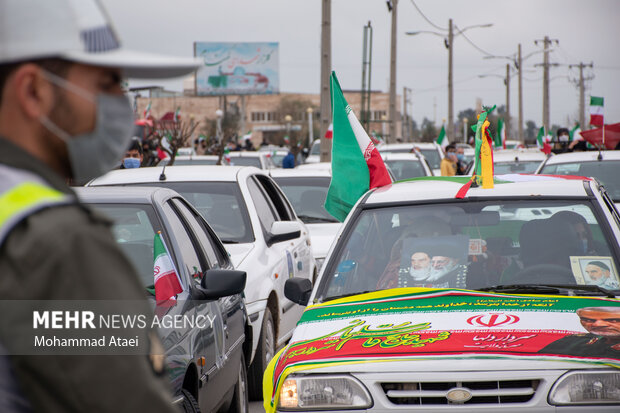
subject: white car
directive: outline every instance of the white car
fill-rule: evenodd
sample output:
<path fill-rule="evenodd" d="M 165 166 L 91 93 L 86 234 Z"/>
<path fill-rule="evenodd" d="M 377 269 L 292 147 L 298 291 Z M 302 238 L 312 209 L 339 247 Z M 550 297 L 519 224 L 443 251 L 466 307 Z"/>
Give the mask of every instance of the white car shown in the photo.
<path fill-rule="evenodd" d="M 216 165 L 220 156 L 214 155 L 178 155 L 175 157 L 174 166 L 187 165 Z M 168 165 L 170 158 L 164 158 L 155 166 L 161 166 Z M 222 158 L 222 162 L 224 162 L 224 158 Z"/>
<path fill-rule="evenodd" d="M 416 151 L 412 153 L 381 153 L 382 159 L 394 176 L 395 180 L 401 180 L 434 175 L 428 163 L 423 155 Z"/>
<path fill-rule="evenodd" d="M 289 202 L 279 188 L 265 172 L 251 167 L 217 166 L 173 166 L 166 168 L 162 178 L 162 168 L 144 168 L 113 171 L 90 182 L 89 186 L 129 185 L 152 186 L 164 186 L 179 192 L 205 218 L 219 237 L 230 255 L 236 269 L 247 273 L 247 282 L 245 292 L 246 305 L 252 328 L 252 359 L 249 372 L 250 393 L 255 398 L 261 396 L 263 370 L 278 348 L 288 341 L 303 309 L 284 297 L 284 282 L 295 275 L 310 281 L 315 273 L 315 264 L 310 246 L 311 242 L 307 227 L 297 217 Z"/>
<path fill-rule="evenodd" d="M 380 153 L 408 153 L 413 152 L 416 148 L 425 157 L 430 166 L 433 171 L 434 175 L 440 176 L 441 172 L 440 165 L 444 155 L 443 151 L 437 143 L 433 142 L 410 142 L 410 143 L 382 144 L 377 147 Z"/>
<path fill-rule="evenodd" d="M 331 178 L 331 172 L 323 170 L 317 170 L 297 168 L 293 169 L 275 169 L 269 172 L 271 176 L 281 188 L 293 206 L 298 216 L 307 226 L 311 237 L 313 254 L 319 271 L 336 235 L 342 224 L 325 210 L 324 205 Z"/>
<path fill-rule="evenodd" d="M 620 151 L 611 150 L 609 151 L 593 151 L 564 153 L 556 155 L 546 160 L 538 169 L 536 173 L 540 174 L 563 175 L 573 175 L 593 177 L 601 182 L 615 203 L 620 209 Z"/>
<path fill-rule="evenodd" d="M 233 166 L 253 166 L 263 170 L 275 168 L 276 166 L 271 158 L 271 153 L 263 151 L 232 151 L 227 154 L 229 164 Z"/>
<path fill-rule="evenodd" d="M 316 163 L 320 162 L 320 139 L 316 139 L 311 146 L 309 154 L 305 161 L 306 164 Z"/>
<path fill-rule="evenodd" d="M 535 148 L 531 149 L 517 149 L 493 150 L 493 157 L 494 171 L 495 175 L 510 174 L 531 174 L 535 173 L 539 166 L 549 157 L 554 155 L 547 155 Z M 471 163 L 466 171 L 465 175 L 471 175 L 473 172 L 473 163 Z"/>
<path fill-rule="evenodd" d="M 265 374 L 266 412 L 278 411 L 459 412 L 617 412 L 620 408 L 620 282 L 620 221 L 617 211 L 596 180 L 516 175 L 499 176 L 494 188 L 473 187 L 456 199 L 465 181 L 439 177 L 397 183 L 366 192 L 350 212 L 314 286 L 305 280 L 287 280 L 287 297 L 307 307 L 288 346 L 272 362 Z M 534 213 L 554 208 L 549 217 Z"/>

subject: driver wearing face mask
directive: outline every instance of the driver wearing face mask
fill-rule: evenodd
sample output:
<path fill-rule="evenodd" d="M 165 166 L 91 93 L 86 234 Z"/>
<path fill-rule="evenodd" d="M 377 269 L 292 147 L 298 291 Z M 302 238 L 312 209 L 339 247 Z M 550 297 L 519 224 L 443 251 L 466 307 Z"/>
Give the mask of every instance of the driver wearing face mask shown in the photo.
<path fill-rule="evenodd" d="M 150 311 L 144 289 L 131 263 L 118 247 L 110 230 L 110 222 L 79 202 L 68 183 L 82 184 L 118 166 L 128 146 L 133 126 L 133 111 L 121 87 L 122 77 L 155 78 L 181 76 L 194 71 L 198 63 L 192 58 L 181 59 L 129 51 L 123 48 L 99 2 L 92 0 L 1 0 L 0 6 L 0 203 L 0 300 L 43 302 L 118 300 L 137 303 L 146 312 Z M 2 315 L 0 337 L 0 411 L 103 412 L 136 411 L 163 412 L 174 411 L 165 374 L 153 351 L 162 344 L 144 328 L 136 338 L 142 355 L 108 356 L 95 354 L 71 355 L 28 353 L 16 340 L 15 331 L 32 325 L 33 312 L 23 305 L 14 305 Z"/>

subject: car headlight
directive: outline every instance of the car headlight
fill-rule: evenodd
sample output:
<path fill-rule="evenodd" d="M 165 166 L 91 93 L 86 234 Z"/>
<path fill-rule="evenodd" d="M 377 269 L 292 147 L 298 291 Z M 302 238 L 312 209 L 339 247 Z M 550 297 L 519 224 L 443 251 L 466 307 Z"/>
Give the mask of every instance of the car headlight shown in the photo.
<path fill-rule="evenodd" d="M 372 400 L 368 391 L 358 380 L 348 375 L 314 375 L 300 376 L 290 375 L 281 386 L 278 410 L 313 410 L 320 409 L 339 410 L 368 408 L 372 406 Z"/>
<path fill-rule="evenodd" d="M 549 396 L 549 403 L 553 405 L 590 404 L 620 404 L 620 372 L 608 371 L 577 371 L 570 372 L 561 377 L 554 385 Z"/>

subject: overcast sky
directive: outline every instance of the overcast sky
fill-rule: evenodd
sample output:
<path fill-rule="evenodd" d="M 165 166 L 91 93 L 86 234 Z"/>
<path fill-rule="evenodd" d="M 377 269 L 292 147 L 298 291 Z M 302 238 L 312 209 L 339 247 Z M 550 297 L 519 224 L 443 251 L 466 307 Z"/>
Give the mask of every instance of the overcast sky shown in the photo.
<path fill-rule="evenodd" d="M 552 124 L 566 125 L 578 118 L 578 69 L 569 69 L 568 64 L 593 63 L 595 68 L 586 70 L 586 76 L 593 76 L 586 90 L 586 117 L 590 94 L 605 97 L 605 123 L 620 122 L 620 56 L 618 44 L 620 40 L 620 1 L 614 0 L 414 0 L 417 5 L 433 25 L 446 29 L 450 17 L 459 28 L 480 24 L 493 23 L 491 28 L 472 28 L 464 33 L 476 46 L 493 55 L 515 54 L 520 42 L 524 56 L 543 48 L 533 42 L 546 36 L 559 40 L 559 46 L 554 46 L 549 60 L 562 65 L 551 69 L 550 99 Z M 193 41 L 234 42 L 259 41 L 280 42 L 280 91 L 285 92 L 319 93 L 321 0 L 102 0 L 126 47 L 181 56 L 193 56 Z M 397 33 L 397 92 L 402 95 L 403 87 L 411 88 L 413 116 L 419 125 L 423 118 L 435 118 L 440 123 L 447 115 L 447 51 L 441 38 L 428 33 L 409 37 L 404 32 L 421 30 L 438 31 L 414 7 L 412 0 L 399 0 Z M 389 84 L 390 16 L 384 0 L 332 0 L 332 66 L 338 76 L 343 89 L 361 89 L 362 29 L 370 20 L 374 30 L 372 78 L 372 88 L 387 92 Z M 505 75 L 507 60 L 487 59 L 461 35 L 454 40 L 454 74 L 455 116 L 463 109 L 474 108 L 477 97 L 486 105 L 505 104 L 505 87 L 500 77 L 478 78 L 481 74 Z M 542 124 L 542 68 L 533 66 L 543 61 L 541 52 L 524 61 L 524 118 Z M 131 81 L 130 85 L 159 84 L 173 90 L 182 90 L 182 80 L 170 81 Z M 517 116 L 517 76 L 511 82 L 511 110 L 513 117 Z"/>

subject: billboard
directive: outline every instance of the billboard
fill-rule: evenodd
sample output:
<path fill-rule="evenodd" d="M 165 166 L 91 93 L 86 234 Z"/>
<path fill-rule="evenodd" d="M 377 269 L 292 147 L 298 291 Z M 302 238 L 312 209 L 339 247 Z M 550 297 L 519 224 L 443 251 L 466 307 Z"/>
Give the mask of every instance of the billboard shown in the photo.
<path fill-rule="evenodd" d="M 258 94 L 272 94 L 279 93 L 279 42 L 257 42 L 243 43 L 221 42 L 194 42 L 194 55 L 203 61 L 196 73 L 196 95 L 235 95 Z"/>

